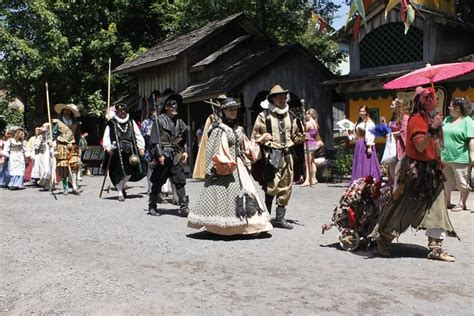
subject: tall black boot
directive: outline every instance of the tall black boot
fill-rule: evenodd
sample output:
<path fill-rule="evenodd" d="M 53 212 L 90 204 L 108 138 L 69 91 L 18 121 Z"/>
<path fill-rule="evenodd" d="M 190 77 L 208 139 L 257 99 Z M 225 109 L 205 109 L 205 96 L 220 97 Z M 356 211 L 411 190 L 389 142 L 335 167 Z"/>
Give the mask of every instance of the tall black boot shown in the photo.
<path fill-rule="evenodd" d="M 267 194 L 265 194 L 265 203 L 268 213 L 271 214 L 273 200 L 274 198 L 275 197 Z"/>
<path fill-rule="evenodd" d="M 157 195 L 151 193 L 149 196 L 148 210 L 148 214 L 152 216 L 157 216 L 161 215 L 157 212 Z"/>
<path fill-rule="evenodd" d="M 284 218 L 286 213 L 286 208 L 282 206 L 277 206 L 276 211 L 276 216 L 273 225 L 274 227 L 288 229 L 293 229 L 293 225 L 289 224 Z"/>
<path fill-rule="evenodd" d="M 189 213 L 189 209 L 188 206 L 189 202 L 189 198 L 186 194 L 186 196 L 180 197 L 180 202 L 179 200 L 180 207 L 179 212 L 180 216 L 185 217 L 187 217 Z"/>

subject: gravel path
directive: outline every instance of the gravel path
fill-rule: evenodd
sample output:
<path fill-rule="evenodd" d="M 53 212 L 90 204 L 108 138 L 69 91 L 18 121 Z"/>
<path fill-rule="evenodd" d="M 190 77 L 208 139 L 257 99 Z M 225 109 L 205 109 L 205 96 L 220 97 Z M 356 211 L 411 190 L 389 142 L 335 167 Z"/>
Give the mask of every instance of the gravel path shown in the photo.
<path fill-rule="evenodd" d="M 161 217 L 146 216 L 145 182 L 133 183 L 128 193 L 133 195 L 123 203 L 117 201 L 113 191 L 100 201 L 98 197 L 101 177 L 85 177 L 82 197 L 57 195 L 57 201 L 50 195 L 33 188 L 17 191 L 0 190 L 0 314 L 209 314 L 268 315 L 293 313 L 298 315 L 317 314 L 369 314 L 472 315 L 474 310 L 473 271 L 474 256 L 473 239 L 474 214 L 470 212 L 450 213 L 452 221 L 462 241 L 450 238 L 444 245 L 458 258 L 454 264 L 426 260 L 426 238 L 422 232 L 407 232 L 392 246 L 393 258 L 379 258 L 373 250 L 351 253 L 338 248 L 336 228 L 321 236 L 321 224 L 329 222 L 333 207 L 346 187 L 336 184 L 319 184 L 311 188 L 295 187 L 288 211 L 288 217 L 298 222 L 292 231 L 274 229 L 270 235 L 255 239 L 241 238 L 221 238 L 187 228 L 186 219 L 176 216 L 177 207 L 165 204 Z M 198 195 L 203 183 L 190 181 L 187 186 L 192 205 Z M 468 201 L 474 210 L 474 193 Z"/>

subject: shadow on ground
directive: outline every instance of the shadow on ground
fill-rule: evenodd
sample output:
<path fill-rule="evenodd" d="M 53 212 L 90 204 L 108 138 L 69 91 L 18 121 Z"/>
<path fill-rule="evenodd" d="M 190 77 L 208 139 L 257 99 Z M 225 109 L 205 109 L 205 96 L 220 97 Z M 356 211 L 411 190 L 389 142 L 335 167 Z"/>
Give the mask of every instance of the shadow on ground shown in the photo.
<path fill-rule="evenodd" d="M 389 245 L 389 249 L 391 256 L 385 259 L 400 258 L 426 258 L 429 252 L 427 248 L 422 246 L 413 244 L 397 243 L 393 243 Z M 363 246 L 359 249 L 350 253 L 360 256 L 364 256 L 368 258 L 374 258 L 381 257 L 378 253 L 374 242 L 367 246 Z M 320 247 L 333 248 L 342 251 L 347 251 L 341 248 L 340 243 L 335 243 L 326 245 L 321 244 Z"/>
<path fill-rule="evenodd" d="M 141 198 L 144 196 L 140 194 L 127 194 L 126 200 L 127 199 L 136 199 Z M 118 200 L 118 196 L 111 196 L 107 197 L 105 197 L 102 199 L 109 200 Z"/>
<path fill-rule="evenodd" d="M 242 235 L 226 236 L 214 234 L 210 232 L 206 231 L 202 231 L 198 232 L 186 235 L 188 238 L 200 240 L 221 241 L 233 241 L 240 240 L 263 239 L 267 239 L 272 237 L 272 235 L 266 232 L 258 234 L 246 235 Z"/>

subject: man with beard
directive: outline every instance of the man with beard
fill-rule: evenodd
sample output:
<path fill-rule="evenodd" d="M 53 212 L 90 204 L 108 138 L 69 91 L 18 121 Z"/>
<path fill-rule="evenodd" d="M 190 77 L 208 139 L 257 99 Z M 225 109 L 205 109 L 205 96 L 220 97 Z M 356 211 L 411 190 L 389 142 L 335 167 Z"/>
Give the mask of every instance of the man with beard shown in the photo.
<path fill-rule="evenodd" d="M 103 146 L 107 153 L 105 159 L 107 162 L 110 158 L 109 173 L 111 181 L 116 187 L 119 201 L 124 201 L 126 197 L 125 185 L 128 180 L 133 182 L 141 180 L 144 176 L 144 172 L 143 161 L 145 142 L 136 123 L 128 115 L 126 105 L 118 103 L 115 107 L 116 111 L 112 118 L 108 122 L 104 131 Z"/>
<path fill-rule="evenodd" d="M 156 119 L 152 127 L 150 138 L 150 143 L 152 148 L 154 169 L 151 177 L 152 187 L 148 204 L 149 215 L 158 216 L 157 209 L 158 196 L 161 192 L 161 188 L 168 178 L 170 178 L 176 189 L 180 205 L 179 214 L 185 218 L 188 214 L 188 197 L 185 190 L 186 180 L 186 176 L 182 165 L 187 161 L 188 155 L 185 148 L 186 140 L 186 134 L 188 127 L 182 119 L 178 118 L 178 107 L 181 103 L 182 99 L 179 94 L 171 94 L 164 100 L 164 109 L 165 113 L 159 115 Z"/>
<path fill-rule="evenodd" d="M 80 159 L 78 146 L 81 133 L 80 127 L 81 123 L 76 119 L 81 116 L 77 106 L 73 104 L 65 104 L 59 103 L 54 106 L 54 110 L 59 116 L 59 118 L 52 121 L 52 134 L 53 138 L 56 142 L 57 156 L 57 164 L 56 165 L 59 169 L 62 181 L 63 193 L 64 195 L 68 195 L 69 191 L 68 178 L 72 185 L 72 194 L 79 195 L 77 180 Z"/>
<path fill-rule="evenodd" d="M 290 113 L 287 101 L 288 90 L 284 90 L 280 85 L 274 85 L 271 90 L 266 101 L 262 102 L 263 110 L 258 116 L 254 125 L 252 135 L 252 139 L 263 146 L 266 160 L 264 164 L 263 178 L 265 193 L 265 203 L 269 213 L 271 212 L 273 200 L 276 196 L 276 214 L 273 226 L 292 230 L 293 226 L 284 219 L 286 212 L 286 207 L 288 203 L 292 192 L 293 172 L 293 159 L 292 155 L 293 147 L 296 143 L 300 143 L 304 141 L 304 135 L 298 132 L 298 128 L 296 120 Z"/>

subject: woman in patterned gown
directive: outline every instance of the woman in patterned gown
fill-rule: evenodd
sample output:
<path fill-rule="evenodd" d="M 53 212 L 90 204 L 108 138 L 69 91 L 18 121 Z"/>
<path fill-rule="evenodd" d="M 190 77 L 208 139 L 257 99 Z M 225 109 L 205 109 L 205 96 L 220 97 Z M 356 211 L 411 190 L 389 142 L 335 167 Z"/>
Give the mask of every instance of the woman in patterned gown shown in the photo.
<path fill-rule="evenodd" d="M 206 154 L 206 177 L 203 190 L 196 204 L 188 216 L 188 227 L 199 229 L 204 229 L 215 234 L 226 235 L 254 234 L 269 231 L 273 228 L 270 222 L 270 216 L 266 209 L 264 202 L 264 194 L 252 177 L 249 171 L 251 161 L 257 159 L 255 152 L 256 147 L 246 138 L 243 128 L 237 124 L 237 113 L 240 104 L 232 98 L 227 98 L 222 104 L 222 121 L 215 124 L 210 128 Z M 222 151 L 223 143 L 227 138 L 230 157 L 237 164 L 232 173 L 225 175 L 218 175 L 212 158 L 217 156 Z M 239 202 L 243 192 L 253 199 L 256 212 L 241 216 Z"/>

